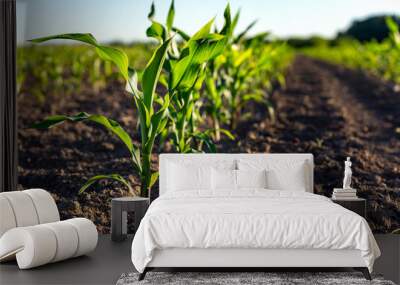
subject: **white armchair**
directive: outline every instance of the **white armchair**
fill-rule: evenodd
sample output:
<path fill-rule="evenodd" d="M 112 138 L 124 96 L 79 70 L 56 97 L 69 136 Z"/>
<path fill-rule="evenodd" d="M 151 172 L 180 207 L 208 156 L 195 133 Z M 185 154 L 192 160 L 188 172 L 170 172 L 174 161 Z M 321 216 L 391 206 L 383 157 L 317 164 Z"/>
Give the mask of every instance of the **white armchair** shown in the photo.
<path fill-rule="evenodd" d="M 53 198 L 48 192 L 42 189 L 30 189 L 30 190 L 7 192 L 0 193 L 0 262 L 16 258 L 18 265 L 20 269 L 26 269 L 83 255 L 93 251 L 96 247 L 98 238 L 98 234 L 95 225 L 89 220 L 85 218 L 77 218 L 61 221 L 57 207 Z"/>

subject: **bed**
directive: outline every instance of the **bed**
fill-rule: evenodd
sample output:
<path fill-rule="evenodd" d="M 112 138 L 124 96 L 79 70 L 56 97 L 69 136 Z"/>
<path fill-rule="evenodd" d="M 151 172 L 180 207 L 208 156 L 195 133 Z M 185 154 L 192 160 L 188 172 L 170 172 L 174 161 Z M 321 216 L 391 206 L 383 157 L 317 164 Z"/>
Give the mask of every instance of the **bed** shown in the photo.
<path fill-rule="evenodd" d="M 351 267 L 362 271 L 365 277 L 369 280 L 374 261 L 381 254 L 368 225 L 364 218 L 334 203 L 328 198 L 321 195 L 313 194 L 313 154 L 160 154 L 160 195 L 150 206 L 135 235 L 132 245 L 132 261 L 136 269 L 141 273 L 138 279 L 143 279 L 147 271 L 156 268 L 212 267 L 235 268 L 242 271 L 246 268 L 295 267 Z"/>

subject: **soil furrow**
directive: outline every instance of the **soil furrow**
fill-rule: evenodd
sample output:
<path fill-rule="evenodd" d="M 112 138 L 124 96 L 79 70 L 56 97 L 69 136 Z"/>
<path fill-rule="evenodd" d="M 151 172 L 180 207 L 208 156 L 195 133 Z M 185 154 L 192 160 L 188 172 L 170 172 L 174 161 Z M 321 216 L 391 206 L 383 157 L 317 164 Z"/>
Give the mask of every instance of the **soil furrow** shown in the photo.
<path fill-rule="evenodd" d="M 316 165 L 315 177 L 316 191 L 329 196 L 334 186 L 339 188 L 342 184 L 343 159 L 347 156 L 351 156 L 353 161 L 354 175 L 353 184 L 359 191 L 359 196 L 368 198 L 368 209 L 369 221 L 374 231 L 389 231 L 400 227 L 400 158 L 399 154 L 400 146 L 400 141 L 395 132 L 400 114 L 399 104 L 400 94 L 395 94 L 391 87 L 378 79 L 368 75 L 308 58 L 300 56 L 295 61 L 287 76 L 287 88 L 279 93 L 275 98 L 278 109 L 279 119 L 276 135 L 282 138 L 281 143 L 271 147 L 271 152 L 283 151 L 290 148 L 282 134 L 289 132 L 298 138 L 294 141 L 299 141 L 300 149 L 314 153 Z M 298 132 L 302 129 L 306 129 L 307 137 Z"/>

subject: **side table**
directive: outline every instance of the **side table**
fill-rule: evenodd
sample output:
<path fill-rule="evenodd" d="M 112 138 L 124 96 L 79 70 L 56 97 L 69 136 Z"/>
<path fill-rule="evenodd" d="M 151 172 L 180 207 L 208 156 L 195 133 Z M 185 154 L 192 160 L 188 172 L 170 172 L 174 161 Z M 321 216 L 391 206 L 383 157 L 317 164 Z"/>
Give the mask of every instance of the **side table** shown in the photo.
<path fill-rule="evenodd" d="M 137 197 L 123 197 L 119 198 L 113 198 L 111 202 L 111 237 L 112 241 L 122 241 L 126 239 L 127 235 L 127 212 L 134 212 L 134 227 L 136 231 L 139 226 L 141 220 L 144 216 L 146 212 L 149 205 L 149 198 Z"/>
<path fill-rule="evenodd" d="M 345 208 L 350 210 L 356 213 L 365 218 L 366 218 L 366 199 L 361 198 L 341 199 L 335 199 L 331 198 L 333 202 L 338 204 Z"/>

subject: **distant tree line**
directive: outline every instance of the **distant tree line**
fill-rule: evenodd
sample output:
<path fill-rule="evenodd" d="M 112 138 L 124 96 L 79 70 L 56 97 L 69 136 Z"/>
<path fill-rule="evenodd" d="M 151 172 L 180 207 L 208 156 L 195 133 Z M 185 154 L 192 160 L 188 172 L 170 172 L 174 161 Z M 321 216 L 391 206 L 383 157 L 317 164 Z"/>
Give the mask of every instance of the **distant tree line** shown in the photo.
<path fill-rule="evenodd" d="M 339 32 L 337 38 L 346 37 L 351 37 L 356 39 L 362 42 L 366 42 L 374 40 L 381 42 L 388 37 L 389 33 L 389 29 L 387 26 L 385 21 L 386 17 L 390 17 L 396 21 L 399 26 L 400 24 L 400 17 L 395 15 L 381 15 L 377 16 L 373 16 L 362 20 L 355 20 L 347 30 L 343 32 Z"/>
<path fill-rule="evenodd" d="M 323 46 L 327 45 L 331 46 L 335 46 L 337 42 L 347 38 L 351 38 L 356 39 L 361 42 L 366 42 L 373 41 L 382 42 L 389 34 L 389 30 L 385 22 L 385 18 L 389 17 L 393 18 L 400 27 L 400 17 L 396 15 L 379 15 L 377 16 L 371 16 L 364 19 L 358 20 L 353 21 L 349 28 L 347 30 L 339 32 L 334 39 L 329 39 L 319 36 L 313 36 L 305 38 L 297 37 L 292 37 L 287 39 L 287 43 L 291 46 L 297 48 L 302 48 L 314 46 Z"/>

